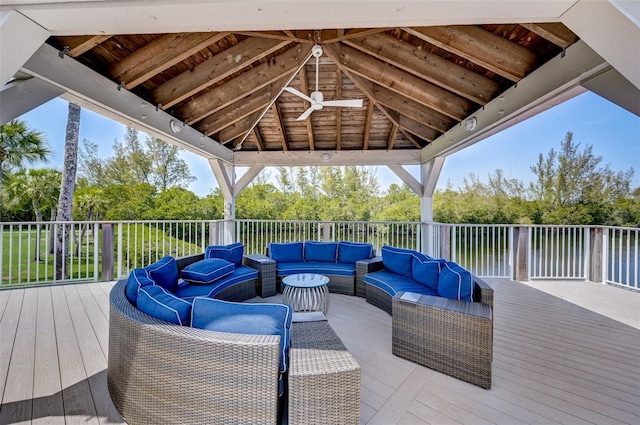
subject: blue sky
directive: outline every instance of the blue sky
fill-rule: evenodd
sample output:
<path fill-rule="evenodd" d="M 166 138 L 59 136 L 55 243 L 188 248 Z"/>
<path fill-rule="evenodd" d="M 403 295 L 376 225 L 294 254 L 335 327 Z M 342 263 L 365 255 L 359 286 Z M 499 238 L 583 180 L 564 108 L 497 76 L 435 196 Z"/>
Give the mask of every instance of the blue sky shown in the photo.
<path fill-rule="evenodd" d="M 632 187 L 640 187 L 640 118 L 591 92 L 587 92 L 525 121 L 486 139 L 447 158 L 437 186 L 444 189 L 449 181 L 455 187 L 462 185 L 462 179 L 473 172 L 486 182 L 488 174 L 499 168 L 503 170 L 507 177 L 515 177 L 527 183 L 534 178 L 529 167 L 536 162 L 539 153 L 547 154 L 551 148 L 558 148 L 567 131 L 574 132 L 574 140 L 583 146 L 592 145 L 594 154 L 603 158 L 602 165 L 609 164 L 612 169 L 618 171 L 634 168 Z M 32 127 L 44 133 L 54 155 L 49 165 L 61 169 L 62 163 L 67 112 L 67 101 L 55 99 L 20 117 Z M 80 140 L 87 139 L 99 145 L 99 155 L 105 157 L 111 155 L 114 141 L 123 139 L 125 127 L 121 124 L 84 109 L 81 116 Z M 197 180 L 188 187 L 200 196 L 206 195 L 217 185 L 207 161 L 199 156 L 184 151 L 183 156 Z M 387 167 L 377 167 L 376 172 L 381 188 L 385 189 L 392 183 L 401 182 Z M 418 167 L 407 167 L 415 176 L 418 172 Z M 270 170 L 272 176 L 276 174 L 275 170 Z"/>

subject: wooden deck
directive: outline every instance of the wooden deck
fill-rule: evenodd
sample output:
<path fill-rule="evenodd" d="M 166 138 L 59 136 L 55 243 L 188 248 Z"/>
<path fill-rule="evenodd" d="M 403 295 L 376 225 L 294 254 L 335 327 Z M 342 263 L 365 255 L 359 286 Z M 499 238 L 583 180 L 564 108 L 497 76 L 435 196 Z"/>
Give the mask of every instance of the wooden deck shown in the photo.
<path fill-rule="evenodd" d="M 631 319 L 631 326 L 569 302 L 574 287 L 568 284 L 563 299 L 518 282 L 496 280 L 489 283 L 496 289 L 494 340 L 493 388 L 487 391 L 391 355 L 391 317 L 359 298 L 332 294 L 328 317 L 331 324 L 362 366 L 362 398 L 361 421 L 368 424 L 640 424 L 640 331 L 633 321 L 640 324 L 640 294 L 602 285 L 589 302 L 597 304 L 604 290 L 611 298 L 621 298 L 619 316 Z M 0 396 L 2 400 L 0 424 L 32 423 L 65 424 L 114 424 L 124 423 L 110 401 L 106 385 L 108 330 L 108 293 L 113 283 L 97 283 L 0 291 Z M 577 292 L 583 292 L 590 287 L 577 285 Z M 615 308 L 607 315 L 616 316 Z"/>

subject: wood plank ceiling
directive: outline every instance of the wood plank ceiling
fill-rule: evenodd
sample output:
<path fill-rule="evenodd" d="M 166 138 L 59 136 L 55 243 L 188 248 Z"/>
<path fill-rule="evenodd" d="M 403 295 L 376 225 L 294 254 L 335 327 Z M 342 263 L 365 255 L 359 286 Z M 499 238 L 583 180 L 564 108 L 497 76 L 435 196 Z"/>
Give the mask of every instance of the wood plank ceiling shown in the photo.
<path fill-rule="evenodd" d="M 420 149 L 459 123 L 577 40 L 577 36 L 560 23 L 424 27 L 240 32 L 151 34 L 51 37 L 48 42 L 114 82 L 231 149 L 247 151 L 271 151 Z M 310 105 L 302 99 L 281 89 L 293 77 L 289 85 L 308 95 L 315 89 L 316 77 L 324 99 L 363 99 L 363 108 L 328 107 L 313 112 L 307 120 L 296 120 Z M 313 44 L 321 44 L 325 53 L 320 57 L 318 76 L 313 58 L 294 75 L 310 54 Z"/>

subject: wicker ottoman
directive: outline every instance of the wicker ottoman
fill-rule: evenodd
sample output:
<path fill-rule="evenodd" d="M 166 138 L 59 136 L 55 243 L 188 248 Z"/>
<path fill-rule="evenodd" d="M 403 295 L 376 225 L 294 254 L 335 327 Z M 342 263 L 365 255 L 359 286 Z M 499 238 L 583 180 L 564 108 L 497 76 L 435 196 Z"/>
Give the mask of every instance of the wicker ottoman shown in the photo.
<path fill-rule="evenodd" d="M 360 424 L 360 368 L 354 357 L 345 347 L 326 320 L 316 321 L 293 322 L 291 332 L 290 365 L 288 381 L 288 425 Z"/>

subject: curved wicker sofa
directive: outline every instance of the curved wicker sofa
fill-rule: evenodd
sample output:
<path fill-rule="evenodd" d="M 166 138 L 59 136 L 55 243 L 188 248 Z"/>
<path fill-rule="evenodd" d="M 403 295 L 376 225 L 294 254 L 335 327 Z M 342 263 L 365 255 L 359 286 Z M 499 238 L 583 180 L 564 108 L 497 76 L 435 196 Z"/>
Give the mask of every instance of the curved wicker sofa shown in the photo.
<path fill-rule="evenodd" d="M 279 336 L 251 335 L 216 332 L 175 325 L 152 317 L 135 308 L 125 296 L 126 279 L 117 282 L 110 293 L 110 315 L 108 371 L 108 388 L 115 406 L 129 424 L 152 424 L 165 423 L 188 424 L 235 424 L 240 423 L 263 424 L 275 424 L 278 420 Z M 217 294 L 215 298 L 239 300 L 255 296 L 256 278 L 229 287 Z M 179 269 L 202 258 L 201 254 L 177 260 Z"/>

